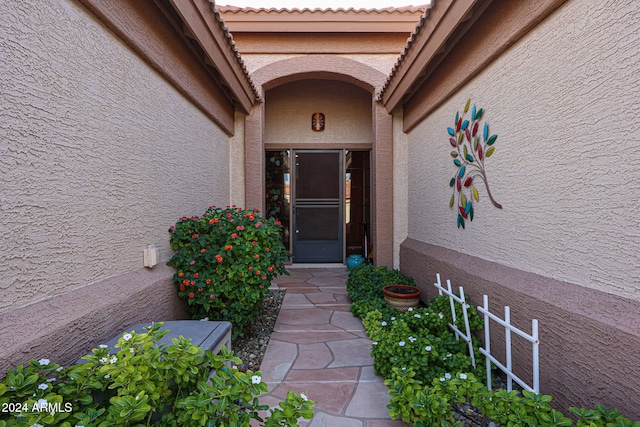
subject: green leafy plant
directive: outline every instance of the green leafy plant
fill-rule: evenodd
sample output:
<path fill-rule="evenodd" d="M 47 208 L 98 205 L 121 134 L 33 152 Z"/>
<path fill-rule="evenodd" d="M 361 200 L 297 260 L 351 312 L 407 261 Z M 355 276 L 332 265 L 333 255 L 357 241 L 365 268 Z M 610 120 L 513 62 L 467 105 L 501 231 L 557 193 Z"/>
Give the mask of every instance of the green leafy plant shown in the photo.
<path fill-rule="evenodd" d="M 270 409 L 259 403 L 258 396 L 268 391 L 260 372 L 240 372 L 232 366 L 242 362 L 224 347 L 218 356 L 192 344 L 184 338 L 174 339 L 171 346 L 158 345 L 158 341 L 167 331 L 161 331 L 159 323 L 152 326 L 147 333 L 137 334 L 133 332 L 123 334 L 114 350 L 101 346 L 82 358 L 84 362 L 64 368 L 43 359 L 10 370 L 0 384 L 0 427 L 17 426 L 101 426 L 249 426 L 250 419 L 257 420 L 265 426 L 296 426 L 299 418 L 312 419 L 314 402 L 301 395 L 289 393 L 279 408 Z M 261 410 L 267 414 L 265 421 L 259 416 Z"/>
<path fill-rule="evenodd" d="M 234 337 L 242 336 L 244 330 L 259 312 L 265 295 L 273 278 L 280 274 L 288 274 L 284 264 L 291 256 L 281 241 L 281 223 L 275 219 L 265 219 L 259 216 L 258 210 L 249 211 L 234 207 L 218 208 L 212 206 L 201 217 L 181 218 L 170 230 L 170 244 L 175 253 L 167 264 L 176 268 L 173 279 L 178 288 L 178 295 L 187 301 L 188 309 L 194 318 L 208 318 L 212 320 L 229 320 L 234 326 L 233 331 Z"/>
<path fill-rule="evenodd" d="M 368 336 L 373 341 L 372 350 L 375 371 L 386 378 L 385 383 L 390 389 L 389 413 L 392 419 L 400 419 L 417 427 L 436 426 L 458 426 L 462 423 L 454 417 L 454 408 L 460 404 L 472 404 L 481 414 L 502 426 L 513 427 L 574 427 L 574 421 L 551 407 L 552 397 L 527 391 L 488 390 L 486 385 L 477 378 L 487 378 L 483 364 L 473 369 L 464 340 L 458 342 L 447 324 L 452 322 L 449 299 L 442 296 L 430 300 L 428 305 L 402 312 L 382 305 L 378 296 L 388 270 L 384 268 L 377 270 L 369 266 L 361 266 L 349 272 L 353 314 L 361 316 Z M 570 408 L 576 418 L 575 427 L 640 427 L 640 421 L 634 422 L 623 416 L 615 409 L 608 409 L 597 404 L 593 410 Z M 476 331 L 484 326 L 474 307 L 468 306 L 468 316 L 471 329 Z M 462 308 L 456 303 L 456 324 L 462 328 Z M 473 344 L 478 355 L 479 341 L 473 336 Z"/>
<path fill-rule="evenodd" d="M 349 271 L 347 283 L 347 288 L 348 294 L 352 301 L 351 310 L 354 316 L 362 318 L 371 311 L 376 310 L 385 310 L 386 304 L 383 296 L 382 289 L 385 286 L 395 284 L 402 284 L 416 286 L 413 279 L 402 274 L 397 270 L 391 270 L 384 266 L 361 265 Z"/>

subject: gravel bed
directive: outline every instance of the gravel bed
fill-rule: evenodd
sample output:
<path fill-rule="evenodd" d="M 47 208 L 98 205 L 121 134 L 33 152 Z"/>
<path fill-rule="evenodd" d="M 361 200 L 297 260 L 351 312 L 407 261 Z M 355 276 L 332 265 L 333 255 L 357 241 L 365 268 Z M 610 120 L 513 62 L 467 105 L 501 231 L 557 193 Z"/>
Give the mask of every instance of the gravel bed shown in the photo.
<path fill-rule="evenodd" d="M 243 360 L 243 364 L 238 366 L 238 369 L 244 372 L 248 370 L 255 371 L 259 370 L 280 309 L 284 298 L 285 290 L 272 290 L 263 297 L 263 308 L 252 324 L 247 329 L 244 336 L 233 341 L 232 344 L 233 354 Z"/>

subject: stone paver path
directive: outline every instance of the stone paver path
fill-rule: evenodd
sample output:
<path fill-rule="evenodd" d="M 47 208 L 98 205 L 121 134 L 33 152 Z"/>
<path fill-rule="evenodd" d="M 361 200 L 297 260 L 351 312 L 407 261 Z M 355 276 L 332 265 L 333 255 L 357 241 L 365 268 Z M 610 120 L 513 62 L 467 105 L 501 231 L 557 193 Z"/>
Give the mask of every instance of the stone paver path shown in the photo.
<path fill-rule="evenodd" d="M 261 366 L 263 381 L 268 385 L 270 393 L 260 398 L 261 403 L 274 407 L 285 398 L 287 391 L 303 393 L 316 402 L 314 418 L 308 422 L 301 422 L 300 426 L 315 427 L 405 427 L 406 423 L 390 420 L 386 406 L 389 402 L 388 389 L 383 383 L 383 378 L 374 374 L 370 353 L 371 341 L 367 338 L 361 321 L 353 316 L 349 310 L 350 303 L 346 288 L 347 268 L 293 268 L 289 269 L 291 275 L 276 278 L 271 287 L 275 289 L 286 289 L 286 295 Z"/>

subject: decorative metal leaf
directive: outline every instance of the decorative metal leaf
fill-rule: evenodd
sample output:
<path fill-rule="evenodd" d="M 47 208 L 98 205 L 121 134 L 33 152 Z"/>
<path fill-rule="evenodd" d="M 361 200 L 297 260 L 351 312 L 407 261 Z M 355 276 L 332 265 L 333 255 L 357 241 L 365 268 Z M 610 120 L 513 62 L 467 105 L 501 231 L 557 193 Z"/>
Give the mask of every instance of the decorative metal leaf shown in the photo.
<path fill-rule="evenodd" d="M 459 117 L 459 112 L 456 112 L 456 115 L 454 125 L 458 123 Z"/>
<path fill-rule="evenodd" d="M 481 117 L 483 113 L 483 109 L 481 108 L 480 108 L 477 113 L 476 116 L 475 120 L 480 120 Z"/>
<path fill-rule="evenodd" d="M 452 195 L 450 200 L 449 207 L 452 208 L 454 203 L 454 195 Z"/>
<path fill-rule="evenodd" d="M 477 135 L 473 137 L 473 143 L 474 151 L 477 150 L 478 144 L 478 137 Z"/>
<path fill-rule="evenodd" d="M 461 178 L 464 176 L 466 170 L 466 166 L 462 165 L 458 173 L 458 177 Z"/>
<path fill-rule="evenodd" d="M 455 177 L 452 177 L 449 183 L 449 186 L 452 187 L 453 187 L 453 186 L 455 183 Z"/>
<path fill-rule="evenodd" d="M 483 140 L 486 142 L 488 138 L 488 125 L 486 122 L 484 125 L 483 136 Z"/>
<path fill-rule="evenodd" d="M 475 119 L 476 111 L 476 105 L 474 104 L 471 111 L 471 120 L 477 120 Z"/>
<path fill-rule="evenodd" d="M 472 135 L 475 136 L 476 136 L 478 130 L 479 124 L 479 122 L 475 122 L 475 124 L 473 126 L 472 131 Z"/>
<path fill-rule="evenodd" d="M 455 132 L 453 128 L 449 127 L 447 129 L 448 134 L 453 137 L 455 134 Z"/>
<path fill-rule="evenodd" d="M 467 129 L 465 129 L 465 134 L 467 141 L 471 142 L 471 136 L 470 131 L 467 127 Z"/>
<path fill-rule="evenodd" d="M 494 134 L 487 140 L 486 144 L 489 145 L 493 145 L 495 142 L 497 138 L 497 135 Z"/>
<path fill-rule="evenodd" d="M 495 151 L 495 147 L 490 147 L 487 151 L 486 153 L 486 157 L 490 157 L 493 153 Z"/>
<path fill-rule="evenodd" d="M 477 190 L 475 186 L 472 186 L 472 190 L 473 196 L 476 201 L 479 201 L 479 195 Z"/>
<path fill-rule="evenodd" d="M 461 207 L 466 211 L 467 204 L 467 200 L 465 195 L 464 193 L 460 195 Z"/>
<path fill-rule="evenodd" d="M 465 228 L 464 224 L 464 220 L 461 214 L 458 214 L 457 219 L 457 226 L 458 228 L 462 227 L 463 229 Z"/>
<path fill-rule="evenodd" d="M 469 187 L 471 185 L 473 178 L 471 177 L 469 177 L 465 180 L 464 185 L 465 187 Z"/>
<path fill-rule="evenodd" d="M 462 124 L 462 118 L 460 117 L 457 122 L 456 127 L 456 131 L 457 133 L 460 129 Z"/>
<path fill-rule="evenodd" d="M 472 207 L 472 203 L 470 200 L 466 205 L 465 209 L 465 213 L 468 214 L 469 214 L 470 211 Z"/>
<path fill-rule="evenodd" d="M 451 150 L 450 155 L 454 158 L 458 157 L 458 152 L 456 151 L 452 151 Z"/>
<path fill-rule="evenodd" d="M 464 157 L 466 157 L 468 153 L 467 147 L 465 144 L 463 147 L 463 153 Z"/>
<path fill-rule="evenodd" d="M 469 109 L 470 104 L 471 100 L 469 98 L 466 104 L 464 109 L 464 113 L 466 113 Z"/>
<path fill-rule="evenodd" d="M 474 209 L 472 205 L 471 208 L 469 212 L 469 218 L 472 222 L 473 221 L 474 215 Z"/>
<path fill-rule="evenodd" d="M 464 120 L 462 123 L 461 128 L 461 130 L 466 130 L 468 128 L 469 122 L 468 120 Z"/>
<path fill-rule="evenodd" d="M 466 160 L 470 163 L 473 163 L 474 162 L 474 158 L 470 154 L 466 154 L 465 156 Z"/>
<path fill-rule="evenodd" d="M 456 177 L 456 187 L 458 192 L 460 192 L 461 188 L 461 181 L 459 177 Z"/>
<path fill-rule="evenodd" d="M 468 216 L 468 214 L 467 214 L 462 206 L 459 206 L 459 210 L 460 214 L 464 217 L 462 218 L 467 218 Z"/>
<path fill-rule="evenodd" d="M 461 165 L 461 161 L 458 159 L 454 159 L 453 161 L 456 166 L 460 167 Z"/>
<path fill-rule="evenodd" d="M 457 147 L 457 143 L 455 139 L 454 138 L 450 138 L 449 140 L 450 144 L 454 147 Z"/>
<path fill-rule="evenodd" d="M 482 145 L 478 145 L 478 149 L 477 147 L 478 152 L 478 156 L 479 160 L 482 160 L 483 158 L 483 154 Z"/>

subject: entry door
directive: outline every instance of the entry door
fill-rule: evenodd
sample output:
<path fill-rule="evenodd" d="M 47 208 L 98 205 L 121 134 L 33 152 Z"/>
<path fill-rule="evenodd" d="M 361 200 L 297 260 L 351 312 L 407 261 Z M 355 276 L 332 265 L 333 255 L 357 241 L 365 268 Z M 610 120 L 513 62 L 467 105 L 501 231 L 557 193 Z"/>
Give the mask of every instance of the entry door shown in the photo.
<path fill-rule="evenodd" d="M 293 173 L 293 209 L 294 225 L 293 248 L 293 262 L 297 263 L 336 262 L 343 262 L 343 225 L 344 221 L 343 206 L 343 155 L 342 150 L 325 150 L 321 151 L 298 150 L 294 152 Z"/>

